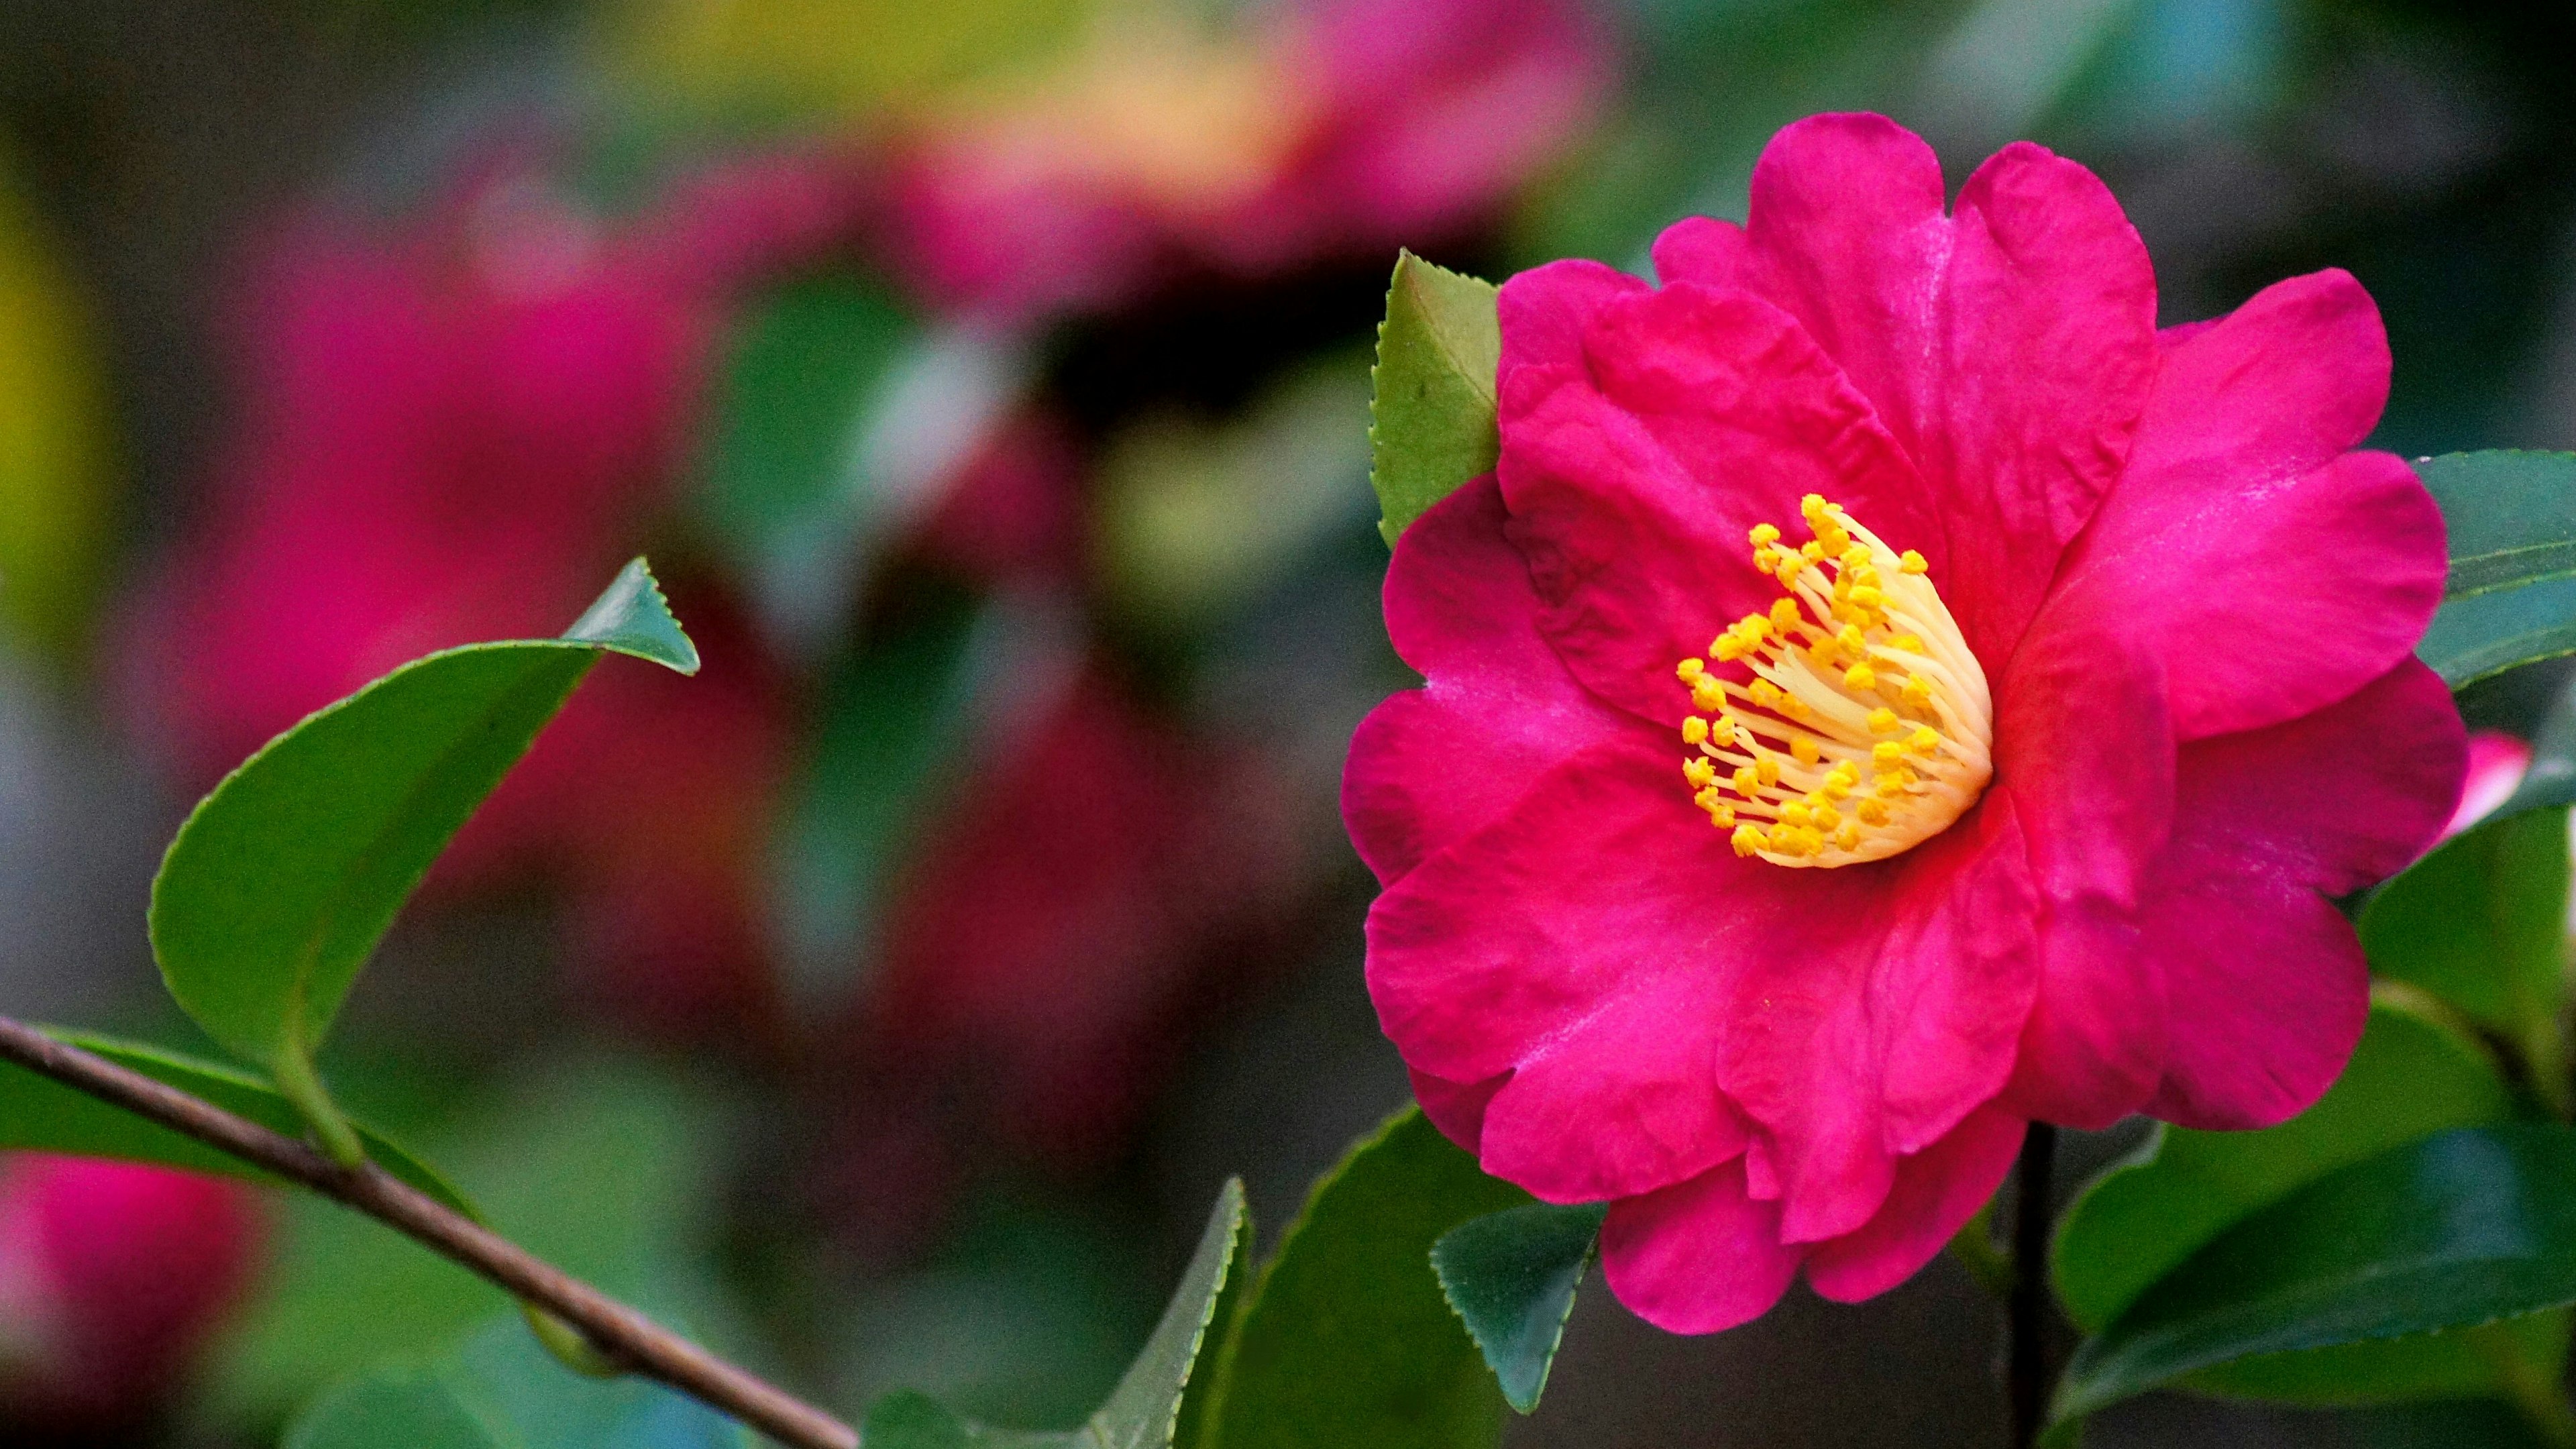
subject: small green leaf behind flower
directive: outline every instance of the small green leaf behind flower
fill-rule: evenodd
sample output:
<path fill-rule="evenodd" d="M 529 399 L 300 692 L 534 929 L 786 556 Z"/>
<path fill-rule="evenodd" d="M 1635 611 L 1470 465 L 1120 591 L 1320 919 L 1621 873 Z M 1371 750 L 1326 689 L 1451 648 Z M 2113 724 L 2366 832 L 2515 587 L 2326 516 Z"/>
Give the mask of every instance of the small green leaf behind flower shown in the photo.
<path fill-rule="evenodd" d="M 1537 1407 L 1581 1282 L 1593 1258 L 1607 1206 L 1534 1203 L 1468 1221 L 1438 1239 L 1431 1258 L 1445 1296 L 1475 1341 L 1511 1407 L 1526 1415 Z"/>
<path fill-rule="evenodd" d="M 154 881 L 149 931 L 166 983 L 183 1008 L 220 1044 L 269 1070 L 337 1159 L 353 1163 L 362 1149 L 323 1092 L 310 1062 L 361 967 L 432 863 L 603 653 L 621 653 L 693 674 L 699 658 L 638 558 L 561 638 L 464 646 L 410 663 L 279 735 L 225 779 L 181 826 Z"/>
<path fill-rule="evenodd" d="M 1493 468 L 1499 452 L 1495 386 L 1500 347 L 1495 285 L 1439 267 L 1405 251 L 1395 265 L 1378 339 L 1371 411 L 1371 481 L 1383 507 L 1380 529 L 1390 547 L 1411 522 L 1465 482 Z"/>
<path fill-rule="evenodd" d="M 2415 469 L 2442 508 L 2451 554 L 2445 601 L 2418 647 L 2418 655 L 2455 688 L 2511 668 L 2576 651 L 2576 454 L 2496 450 L 2418 459 Z"/>

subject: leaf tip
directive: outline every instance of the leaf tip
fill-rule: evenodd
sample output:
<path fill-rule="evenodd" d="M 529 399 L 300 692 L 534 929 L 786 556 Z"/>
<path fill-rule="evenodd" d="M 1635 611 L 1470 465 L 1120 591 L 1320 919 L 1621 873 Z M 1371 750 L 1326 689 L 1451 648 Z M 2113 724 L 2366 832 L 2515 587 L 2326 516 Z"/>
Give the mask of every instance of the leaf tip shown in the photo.
<path fill-rule="evenodd" d="M 645 558 L 639 556 L 629 561 L 599 598 L 559 637 L 567 641 L 589 644 L 663 665 L 684 676 L 698 673 L 702 660 L 694 644 L 679 624 Z"/>

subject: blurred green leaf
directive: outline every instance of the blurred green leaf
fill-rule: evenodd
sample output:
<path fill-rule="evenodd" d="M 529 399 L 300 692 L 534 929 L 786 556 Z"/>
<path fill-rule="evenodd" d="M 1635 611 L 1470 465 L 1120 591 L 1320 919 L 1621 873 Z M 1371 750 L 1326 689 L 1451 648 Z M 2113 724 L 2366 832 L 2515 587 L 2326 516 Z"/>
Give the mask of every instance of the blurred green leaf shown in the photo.
<path fill-rule="evenodd" d="M 2558 1124 L 2512 1123 L 2442 1132 L 2335 1171 L 2239 1222 L 2162 1278 L 2077 1351 L 2057 1392 L 2055 1416 L 2070 1421 L 2183 1376 L 2248 1357 L 2462 1328 L 2576 1302 L 2576 1132 Z"/>
<path fill-rule="evenodd" d="M 2456 600 L 2496 590 L 2576 573 L 2576 453 L 2493 450 L 2442 455 L 2416 461 L 2416 471 L 2441 508 L 2451 557 L 2445 597 Z"/>
<path fill-rule="evenodd" d="M 478 1449 L 525 1449 L 500 1433 L 465 1405 L 446 1376 L 429 1367 L 387 1368 L 342 1385 L 310 1406 L 286 1432 L 283 1449 Z"/>
<path fill-rule="evenodd" d="M 1413 520 L 1461 484 L 1493 467 L 1500 451 L 1496 415 L 1496 372 L 1500 350 L 1495 285 L 1427 263 L 1408 251 L 1401 253 L 1391 280 L 1373 374 L 1371 481 L 1382 506 L 1381 531 L 1390 546 Z"/>
<path fill-rule="evenodd" d="M 1428 1259 L 1435 1240 L 1469 1219 L 1529 1203 L 1526 1192 L 1483 1175 L 1473 1156 L 1451 1143 L 1410 1106 L 1357 1145 L 1316 1187 L 1253 1288 L 1218 1362 L 1201 1449 L 1299 1449 L 1312 1445 L 1368 1445 L 1375 1449 L 1483 1449 L 1499 1441 L 1503 1405 L 1492 1376 L 1443 1296 Z"/>
<path fill-rule="evenodd" d="M 2564 1057 L 2558 1024 L 2565 997 L 2564 951 L 2570 872 L 2567 806 L 2517 812 L 2482 822 L 2436 848 L 2371 896 L 2359 915 L 2360 935 L 2374 973 L 2420 987 L 2522 1048 L 2535 1082 L 2563 1094 Z"/>
<path fill-rule="evenodd" d="M 1473 1219 L 1442 1236 L 1434 1245 L 1431 1258 L 1443 1292 L 1476 1343 L 1511 1407 L 1525 1415 L 1537 1407 L 1580 1283 L 1590 1263 L 1606 1208 L 1602 1205 L 1563 1206 L 1537 1203 Z"/>
<path fill-rule="evenodd" d="M 419 1132 L 497 1229 L 539 1256 L 614 1295 L 718 1340 L 731 1335 L 732 1318 L 698 1251 L 720 1109 L 682 1079 L 613 1061 L 585 1059 L 560 1064 Z M 217 1413 L 241 1420 L 274 1414 L 328 1382 L 391 1359 L 444 1354 L 478 1323 L 514 1312 L 508 1296 L 470 1272 L 368 1219 L 317 1197 L 299 1196 L 283 1204 L 260 1294 L 235 1317 L 211 1378 Z"/>
<path fill-rule="evenodd" d="M 173 996 L 219 1043 L 266 1067 L 344 1161 L 356 1144 L 334 1139 L 336 1117 L 309 1064 L 355 977 L 401 906 L 454 834 L 520 757 L 602 652 L 623 653 L 692 674 L 699 662 L 640 558 L 559 639 L 464 646 L 416 660 L 303 721 L 262 748 L 199 804 L 170 846 L 154 883 L 149 923 L 154 950 Z"/>
<path fill-rule="evenodd" d="M 1186 1391 L 1197 1372 L 1211 1334 L 1223 1332 L 1215 1317 L 1229 1283 L 1243 1275 L 1251 1228 L 1240 1181 L 1230 1180 L 1224 1187 L 1193 1258 L 1153 1334 L 1106 1403 L 1081 1428 L 1063 1432 L 1027 1432 L 993 1429 L 969 1423 L 925 1395 L 907 1391 L 884 1396 L 871 1409 L 862 1428 L 863 1441 L 873 1449 L 966 1449 L 966 1445 L 1003 1449 L 1166 1449 L 1175 1442 Z"/>
<path fill-rule="evenodd" d="M 0 1149 L 44 1151 L 151 1163 L 269 1183 L 280 1181 L 246 1162 L 13 1063 L 0 1063 Z M 272 1087 L 239 1070 L 147 1046 L 73 1032 L 51 1031 L 52 1035 L 286 1135 L 299 1136 L 306 1125 L 297 1109 Z M 478 1214 L 448 1182 L 400 1147 L 360 1125 L 370 1158 L 392 1175 L 470 1218 Z"/>
<path fill-rule="evenodd" d="M 2071 1320 L 2090 1333 L 2102 1331 L 2155 1283 L 2233 1225 L 2325 1174 L 2440 1130 L 2502 1122 L 2514 1114 L 2511 1094 L 2481 1046 L 2389 993 L 2373 1003 L 2362 1041 L 2338 1081 L 2309 1110 L 2278 1126 L 2251 1132 L 2208 1132 L 2158 1125 L 2138 1152 L 2105 1171 L 2084 1188 L 2060 1220 L 2052 1250 L 2052 1279 Z"/>
<path fill-rule="evenodd" d="M 2576 652 L 2576 576 L 2559 576 L 2493 590 L 2443 603 L 2417 648 L 2418 657 L 2455 689 L 2523 665 Z"/>
<path fill-rule="evenodd" d="M 982 616 L 963 598 L 932 606 L 871 637 L 867 646 L 844 657 L 824 689 L 812 753 L 790 794 L 779 860 L 780 915 L 787 948 L 788 982 L 799 1000 L 820 1005 L 846 997 L 863 963 L 887 893 L 917 827 L 977 735 L 968 717 L 975 699 L 974 643 Z"/>

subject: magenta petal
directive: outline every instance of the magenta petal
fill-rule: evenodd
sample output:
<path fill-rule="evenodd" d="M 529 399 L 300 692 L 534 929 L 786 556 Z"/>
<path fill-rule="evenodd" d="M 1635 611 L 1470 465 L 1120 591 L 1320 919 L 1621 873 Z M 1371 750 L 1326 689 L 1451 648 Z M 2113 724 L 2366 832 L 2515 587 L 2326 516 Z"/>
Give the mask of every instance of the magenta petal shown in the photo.
<path fill-rule="evenodd" d="M 1990 1104 L 1977 1110 L 1936 1143 L 1898 1163 L 1895 1184 L 1881 1210 L 1859 1231 L 1813 1246 L 1804 1266 L 1809 1283 L 1822 1297 L 1852 1303 L 1886 1291 L 1909 1278 L 1942 1249 L 1992 1196 L 2013 1165 L 2028 1125 L 2023 1118 Z"/>
<path fill-rule="evenodd" d="M 2325 272 L 2277 284 L 2169 352 L 2128 467 L 2068 560 L 2057 589 L 2064 596 L 2098 595 L 2166 659 L 2176 736 L 2188 740 L 2275 724 L 2343 698 L 2408 655 L 2440 602 L 2447 564 L 2442 520 L 2432 499 L 2404 463 L 2386 454 L 2344 452 L 2374 425 L 2386 394 L 2389 362 L 2376 308 L 2348 274 Z"/>
<path fill-rule="evenodd" d="M 1436 1127 L 1453 1142 L 1472 1153 L 1479 1152 L 1487 1104 L 1509 1076 L 1503 1074 L 1479 1083 L 1461 1084 L 1409 1068 L 1409 1076 L 1417 1104 Z"/>
<path fill-rule="evenodd" d="M 1502 820 L 1436 854 L 1384 891 L 1369 916 L 1368 982 L 1383 1027 L 1414 1070 L 1464 1084 L 1513 1073 L 1486 1108 L 1479 1147 L 1488 1169 L 1553 1200 L 1593 1200 L 1648 1190 L 1695 1175 L 1742 1148 L 1741 1121 L 1721 1093 L 1713 1059 L 1722 1022 L 1714 1008 L 1736 950 L 1796 905 L 1755 872 L 1776 869 L 1736 858 L 1687 798 L 1677 750 L 1638 726 L 1548 772 Z"/>
<path fill-rule="evenodd" d="M 1687 217 L 1666 228 L 1653 244 L 1651 258 L 1658 280 L 1665 285 L 1686 281 L 1713 288 L 1736 286 L 1747 245 L 1743 228 L 1731 222 L 1705 217 Z"/>
<path fill-rule="evenodd" d="M 1734 1160 L 1681 1184 L 1612 1203 L 1600 1233 L 1604 1278 L 1620 1302 L 1643 1319 L 1670 1332 L 1693 1334 L 1721 1331 L 1758 1318 L 1776 1303 L 1794 1277 L 1805 1250 L 1779 1242 L 1777 1204 L 1752 1200 L 1746 1193 L 1742 1162 Z"/>
<path fill-rule="evenodd" d="M 2137 947 L 2137 916 L 2142 879 L 2166 840 L 2172 810 L 2174 755 L 2158 662 L 2111 617 L 2086 617 L 2053 601 L 2017 655 L 1998 703 L 1996 783 L 1989 792 L 2008 792 L 2019 808 L 2041 899 L 2042 982 L 2024 1033 L 2010 1099 L 2024 1116 L 2090 1128 L 2105 1126 L 2143 1105 L 2164 1069 L 2167 1008 L 2159 978 Z"/>
<path fill-rule="evenodd" d="M 2465 739 L 2447 689 L 2429 669 L 2410 659 L 2344 702 L 2288 724 L 2196 743 L 2181 752 L 2173 842 L 2150 875 L 2141 951 L 2157 963 L 2176 1016 L 2191 1026 L 2173 1033 L 2165 1075 L 2149 1110 L 2184 1126 L 2234 1129 L 2272 1125 L 2310 1105 L 2338 1075 L 2360 1035 L 2367 1009 L 2368 975 L 2353 927 L 2329 902 L 2404 867 L 2443 827 L 2464 768 Z"/>
<path fill-rule="evenodd" d="M 1689 698 L 1672 676 L 1678 659 L 1703 653 L 1715 633 L 1780 596 L 1776 584 L 1753 569 L 1747 532 L 1755 523 L 1795 523 L 1803 494 L 1822 491 L 1892 538 L 1933 537 L 1939 526 L 1910 467 L 1859 396 L 1787 315 L 1754 297 L 1682 283 L 1659 291 L 1623 293 L 1600 301 L 1585 334 L 1582 367 L 1524 367 L 1504 390 L 1499 474 L 1511 524 L 1542 602 L 1540 627 L 1575 674 L 1595 693 L 1653 721 L 1678 723 Z"/>
<path fill-rule="evenodd" d="M 2516 736 L 2497 730 L 2479 730 L 2468 735 L 2466 772 L 2457 806 L 2441 832 L 2445 838 L 2465 830 L 2504 803 L 2518 790 L 2534 756 L 2531 745 Z"/>
<path fill-rule="evenodd" d="M 2062 550 L 2082 527 L 2122 466 L 2156 371 L 2154 278 L 2142 244 L 2106 188 L 2086 169 L 2026 143 L 2009 146 L 1977 170 L 1960 193 L 1954 217 L 1942 216 L 1943 177 L 1929 146 L 1882 116 L 1825 115 L 1790 125 L 1767 148 L 1753 178 L 1744 283 L 1791 311 L 1866 396 L 1911 457 L 1946 520 L 1951 568 L 1932 574 L 1990 672 L 2005 658 L 2039 605 Z"/>
<path fill-rule="evenodd" d="M 1535 630 L 1537 602 L 1522 558 L 1503 536 L 1504 510 L 1491 475 L 1467 483 L 1420 518 L 1400 536 L 1384 587 L 1389 633 L 1400 654 L 1427 677 L 1424 687 L 1394 695 L 1363 721 L 1355 735 L 1343 779 L 1342 809 L 1355 846 L 1383 883 L 1394 880 L 1432 852 L 1501 814 L 1547 766 L 1607 734 L 1623 718 L 1583 691 Z"/>
<path fill-rule="evenodd" d="M 1497 302 L 1497 319 L 1502 342 L 1496 382 L 1498 396 L 1510 393 L 1513 374 L 1527 368 L 1580 368 L 1583 358 L 1583 339 L 1593 314 L 1610 299 L 1647 289 L 1644 281 L 1597 262 L 1577 259 L 1553 262 L 1513 276 L 1501 287 Z"/>

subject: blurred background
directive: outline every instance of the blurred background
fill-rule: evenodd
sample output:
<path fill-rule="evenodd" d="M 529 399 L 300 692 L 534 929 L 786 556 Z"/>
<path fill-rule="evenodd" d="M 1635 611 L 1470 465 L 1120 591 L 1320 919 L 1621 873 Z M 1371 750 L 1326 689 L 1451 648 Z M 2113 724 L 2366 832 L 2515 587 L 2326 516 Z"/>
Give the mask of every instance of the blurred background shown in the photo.
<path fill-rule="evenodd" d="M 648 552 L 709 663 L 698 680 L 608 663 L 444 860 L 360 990 L 323 1065 L 347 1101 L 442 1163 L 523 1241 L 852 1413 L 896 1385 L 1027 1427 L 1078 1421 L 1141 1341 L 1222 1177 L 1243 1172 L 1267 1237 L 1348 1141 L 1406 1098 L 1360 983 L 1368 878 L 1340 832 L 1335 789 L 1350 727 L 1407 675 L 1383 642 L 1366 434 L 1370 341 L 1396 247 L 1493 278 L 1563 254 L 1639 268 L 1655 230 L 1688 211 L 1739 216 L 1752 160 L 1777 126 L 1818 109 L 1881 108 L 1933 138 L 1957 180 L 1999 143 L 2034 136 L 2105 174 L 2152 248 L 2168 323 L 2219 314 L 2275 277 L 2340 264 L 2379 298 L 2398 359 L 2381 445 L 2407 452 L 2576 443 L 2576 15 L 2562 6 L 2206 0 L 9 0 L 0 6 L 0 1009 L 217 1054 L 160 999 L 141 923 L 150 872 L 188 802 L 278 729 L 406 658 L 456 642 L 558 631 L 633 553 Z M 333 1208 L 138 1168 L 0 1158 L 0 1442 L 264 1447 L 303 1397 L 380 1357 L 515 1331 L 478 1281 Z M 1797 1295 L 1761 1324 L 1706 1340 L 1663 1337 L 1589 1291 L 1545 1405 L 1507 1445 L 2000 1445 L 1995 1311 L 1950 1262 L 1856 1310 Z M 2512 1417 L 2478 1403 L 2321 1414 L 2165 1397 L 2105 1417 L 2097 1445 L 2510 1444 Z M 2482 723 L 2527 723 L 2547 684 L 2514 680 L 2469 702 Z M 2117 1132 L 2078 1145 L 2079 1170 L 2123 1149 Z"/>

